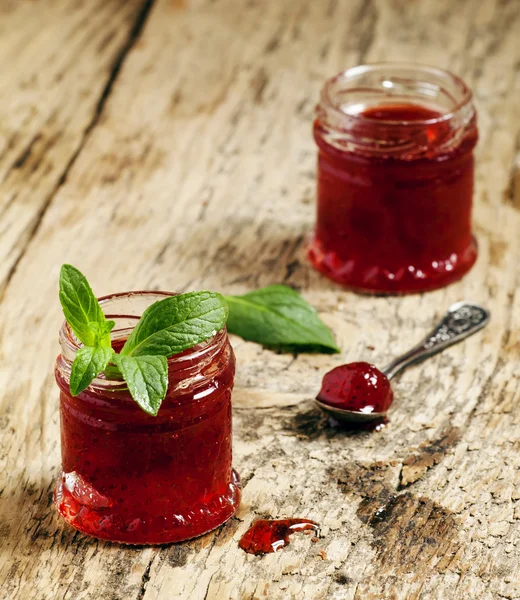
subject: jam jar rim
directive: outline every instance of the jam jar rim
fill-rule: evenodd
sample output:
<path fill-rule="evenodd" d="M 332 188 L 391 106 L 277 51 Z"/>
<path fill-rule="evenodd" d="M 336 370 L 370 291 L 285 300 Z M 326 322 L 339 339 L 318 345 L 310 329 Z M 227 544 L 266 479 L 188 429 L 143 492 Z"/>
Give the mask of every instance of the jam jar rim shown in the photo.
<path fill-rule="evenodd" d="M 347 113 L 337 107 L 331 97 L 331 86 L 349 75 L 361 74 L 370 71 L 376 71 L 381 68 L 406 69 L 450 77 L 461 90 L 463 97 L 447 112 L 433 118 L 404 121 L 383 119 L 378 119 L 378 124 L 387 127 L 401 127 L 405 126 L 422 127 L 440 123 L 452 120 L 462 111 L 472 104 L 474 94 L 461 77 L 450 71 L 436 66 L 419 63 L 395 61 L 378 61 L 380 62 L 367 63 L 348 68 L 327 79 L 322 87 L 318 106 L 322 105 L 326 110 L 330 110 L 335 114 L 348 121 L 360 123 L 373 123 L 372 119 L 360 113 Z"/>
<path fill-rule="evenodd" d="M 212 353 L 217 355 L 227 340 L 227 330 L 225 325 L 211 337 L 194 347 L 167 358 L 169 374 L 172 370 L 183 371 L 183 364 L 197 359 L 207 358 L 207 355 Z M 76 353 L 83 345 L 78 339 L 66 319 L 62 324 L 59 333 L 59 340 L 62 351 L 57 361 L 57 368 L 64 378 L 69 378 L 73 361 Z M 149 307 L 153 302 L 179 294 L 174 292 L 143 290 L 136 290 L 114 293 L 99 297 L 98 301 L 103 309 L 111 301 L 121 298 L 144 297 L 156 298 L 148 305 Z M 102 374 L 93 380 L 89 387 L 114 392 L 128 387 L 124 380 L 109 379 Z M 142 315 L 135 315 L 107 312 L 103 311 L 107 319 L 121 319 L 134 320 L 136 325 Z M 135 327 L 129 327 L 111 331 L 111 339 L 125 339 Z M 113 337 L 113 333 L 119 333 L 118 337 Z"/>

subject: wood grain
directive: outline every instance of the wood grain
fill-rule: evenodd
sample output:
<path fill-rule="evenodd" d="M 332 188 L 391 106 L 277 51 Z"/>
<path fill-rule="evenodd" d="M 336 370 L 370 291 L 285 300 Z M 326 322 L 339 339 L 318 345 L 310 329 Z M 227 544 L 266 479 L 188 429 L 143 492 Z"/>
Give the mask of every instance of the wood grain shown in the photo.
<path fill-rule="evenodd" d="M 520 599 L 520 203 L 518 195 L 519 130 L 520 3 L 494 0 L 354 1 L 155 1 L 139 35 L 128 36 L 131 18 L 138 18 L 138 3 L 108 3 L 127 26 L 116 35 L 128 45 L 96 115 L 95 92 L 71 97 L 66 81 L 56 85 L 54 110 L 69 110 L 68 163 L 47 187 L 34 185 L 33 175 L 3 181 L 5 191 L 31 199 L 30 211 L 16 198 L 0 244 L 10 263 L 0 316 L 1 420 L 0 579 L 8 599 L 215 600 L 228 599 Z M 243 503 L 237 516 L 216 532 L 185 544 L 159 548 L 126 548 L 84 538 L 59 521 L 51 507 L 52 487 L 60 462 L 57 396 L 52 371 L 61 317 L 57 297 L 57 276 L 62 262 L 71 262 L 87 273 L 97 294 L 142 288 L 179 290 L 207 288 L 233 293 L 280 281 L 298 287 L 334 330 L 342 350 L 341 356 L 279 355 L 234 338 L 239 367 L 234 398 L 234 462 L 244 481 Z M 343 291 L 311 270 L 305 259 L 305 244 L 314 220 L 315 148 L 310 132 L 314 104 L 324 78 L 358 62 L 411 59 L 453 69 L 474 89 L 480 126 L 474 220 L 481 253 L 476 266 L 462 282 L 432 293 L 401 298 L 372 298 Z M 311 403 L 326 369 L 360 357 L 380 365 L 419 338 L 452 302 L 465 298 L 487 305 L 492 311 L 492 324 L 480 334 L 400 376 L 394 383 L 396 401 L 389 428 L 377 433 L 349 433 L 333 428 Z M 48 17 L 27 55 L 14 50 L 32 35 L 18 32 L 2 50 L 17 58 L 21 73 L 37 55 L 43 68 L 66 46 L 71 80 L 98 91 L 106 89 L 107 63 L 96 60 L 92 37 L 113 20 L 79 4 L 91 33 L 69 23 L 68 36 L 53 36 L 54 20 Z M 310 517 L 322 525 L 320 539 L 295 535 L 283 553 L 261 557 L 245 555 L 236 543 L 256 516 Z M 10 105 L 0 105 L 1 123 L 13 134 L 21 128 L 14 115 L 25 96 L 11 83 Z M 33 122 L 12 156 L 19 159 L 33 137 L 48 131 L 41 120 Z M 22 164 L 43 170 L 53 151 L 43 143 Z M 31 18 L 15 17 L 36 4 L 16 3 L 5 16 L 36 30 Z"/>
<path fill-rule="evenodd" d="M 0 292 L 11 276 L 28 242 L 34 234 L 56 191 L 64 182 L 70 168 L 98 119 L 120 63 L 149 4 L 143 0 L 74 3 L 57 0 L 47 2 L 2 3 L 0 7 L 0 67 L 2 74 L 0 127 L 0 246 L 2 253 L 0 268 Z"/>

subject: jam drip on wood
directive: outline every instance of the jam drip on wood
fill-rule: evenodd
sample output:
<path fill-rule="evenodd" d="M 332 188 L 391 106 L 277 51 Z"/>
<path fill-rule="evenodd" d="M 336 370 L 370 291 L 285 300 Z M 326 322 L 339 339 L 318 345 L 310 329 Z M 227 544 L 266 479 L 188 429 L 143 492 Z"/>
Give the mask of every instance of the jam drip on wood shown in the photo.
<path fill-rule="evenodd" d="M 261 519 L 254 522 L 250 528 L 244 535 L 239 542 L 239 546 L 248 553 L 259 555 L 275 552 L 289 544 L 289 536 L 296 532 L 307 531 L 311 530 L 315 531 L 319 530 L 318 524 L 313 521 L 307 519 L 291 518 L 293 519 L 271 520 Z"/>

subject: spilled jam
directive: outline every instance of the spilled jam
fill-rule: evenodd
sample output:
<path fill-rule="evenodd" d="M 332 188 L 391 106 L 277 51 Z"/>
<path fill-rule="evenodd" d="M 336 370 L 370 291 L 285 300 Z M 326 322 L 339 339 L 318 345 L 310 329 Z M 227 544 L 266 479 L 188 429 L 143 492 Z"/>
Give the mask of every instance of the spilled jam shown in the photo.
<path fill-rule="evenodd" d="M 289 536 L 296 532 L 307 531 L 318 531 L 319 527 L 317 523 L 308 519 L 292 518 L 290 519 L 273 520 L 263 519 L 256 520 L 248 531 L 244 534 L 239 543 L 240 548 L 250 554 L 261 555 L 278 551 L 289 544 Z"/>

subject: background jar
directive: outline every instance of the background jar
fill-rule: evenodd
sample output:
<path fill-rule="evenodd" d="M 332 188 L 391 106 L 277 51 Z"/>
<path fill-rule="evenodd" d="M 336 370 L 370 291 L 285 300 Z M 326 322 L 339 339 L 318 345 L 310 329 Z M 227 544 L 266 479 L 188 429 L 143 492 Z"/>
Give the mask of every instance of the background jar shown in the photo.
<path fill-rule="evenodd" d="M 314 239 L 307 255 L 317 269 L 335 281 L 357 290 L 378 293 L 412 293 L 439 288 L 461 278 L 473 265 L 477 256 L 477 247 L 471 231 L 471 219 L 474 175 L 473 149 L 477 140 L 476 116 L 471 92 L 460 78 L 442 69 L 411 64 L 382 64 L 354 67 L 325 82 L 316 111 L 314 135 L 318 148 L 317 219 Z"/>
<path fill-rule="evenodd" d="M 62 353 L 57 359 L 55 373 L 60 392 L 62 471 L 55 493 L 55 505 L 67 522 L 84 533 L 113 541 L 138 544 L 153 544 L 180 541 L 200 535 L 215 528 L 235 513 L 240 500 L 239 476 L 232 470 L 231 399 L 235 368 L 235 359 L 225 328 L 204 343 L 168 359 L 169 381 L 167 394 L 156 417 L 148 415 L 133 401 L 124 383 L 99 377 L 83 392 L 76 397 L 71 397 L 69 388 L 70 368 L 80 344 L 65 322 L 60 332 Z M 172 294 L 149 292 L 132 292 L 109 296 L 100 300 L 104 313 L 117 323 L 111 334 L 114 348 L 119 349 L 139 319 L 145 307 Z"/>

